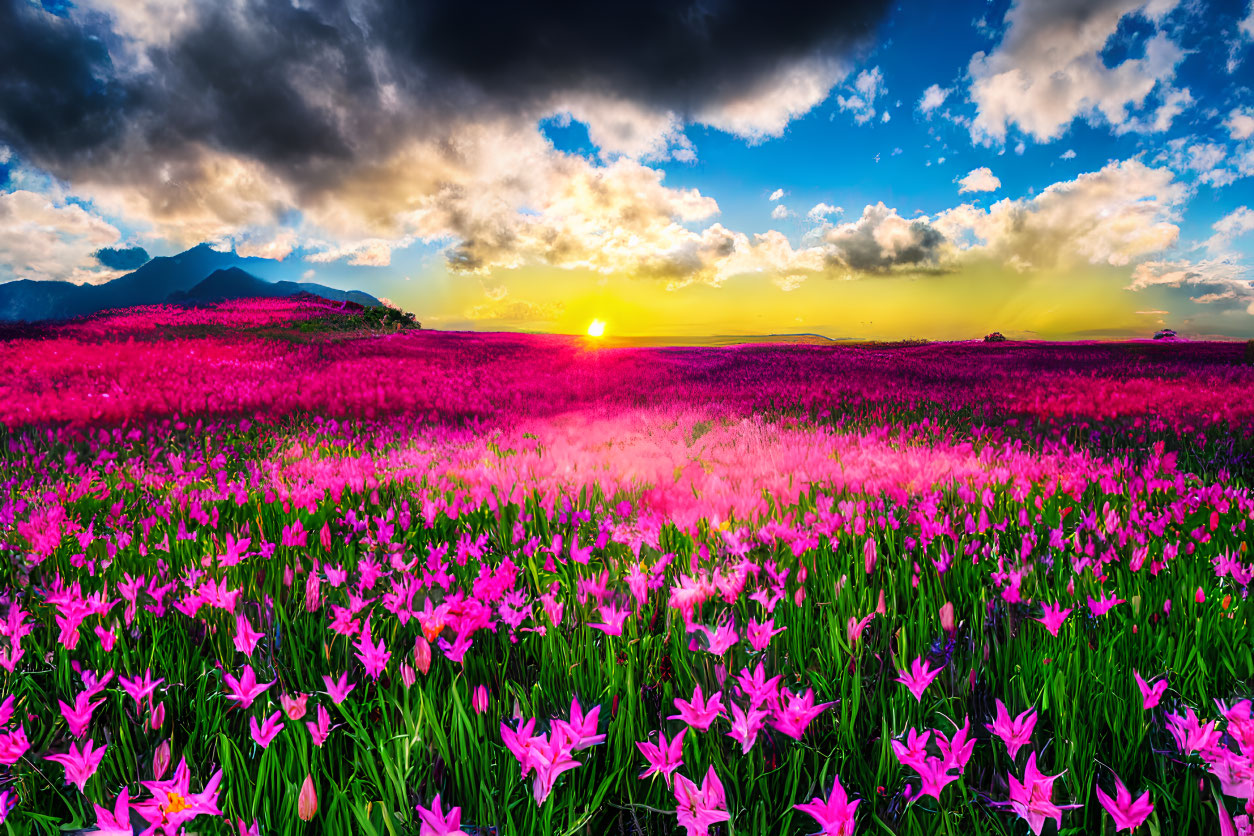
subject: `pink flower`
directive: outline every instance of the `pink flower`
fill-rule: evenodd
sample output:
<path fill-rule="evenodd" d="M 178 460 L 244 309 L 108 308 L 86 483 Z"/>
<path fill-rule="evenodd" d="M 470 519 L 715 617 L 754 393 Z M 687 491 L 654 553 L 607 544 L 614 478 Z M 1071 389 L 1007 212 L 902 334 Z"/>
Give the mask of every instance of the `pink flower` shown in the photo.
<path fill-rule="evenodd" d="M 348 684 L 347 672 L 343 672 L 340 676 L 338 680 L 332 680 L 330 676 L 326 675 L 322 677 L 326 689 L 323 693 L 331 697 L 334 704 L 339 705 L 342 703 L 356 686 Z"/>
<path fill-rule="evenodd" d="M 479 685 L 474 690 L 472 696 L 472 707 L 477 714 L 482 714 L 486 712 L 489 706 L 489 696 L 485 685 Z"/>
<path fill-rule="evenodd" d="M 229 690 L 227 698 L 237 702 L 241 708 L 246 709 L 250 707 L 256 698 L 274 684 L 276 680 L 263 684 L 258 685 L 253 668 L 249 665 L 245 665 L 241 676 L 237 679 L 233 674 L 225 674 L 223 679 Z"/>
<path fill-rule="evenodd" d="M 1097 786 L 1095 790 L 1099 802 L 1115 822 L 1116 832 L 1123 830 L 1133 831 L 1142 824 L 1153 811 L 1149 791 L 1144 792 L 1139 798 L 1134 801 L 1128 789 L 1116 774 L 1115 778 L 1116 796 L 1113 800 Z"/>
<path fill-rule="evenodd" d="M 1070 608 L 1062 609 L 1060 605 L 1056 603 L 1043 605 L 1043 614 L 1042 618 L 1034 619 L 1045 625 L 1051 634 L 1056 637 L 1062 625 L 1073 610 Z"/>
<path fill-rule="evenodd" d="M 16 730 L 10 733 L 0 732 L 0 764 L 12 766 L 19 760 L 29 748 L 29 742 L 23 726 L 19 726 Z"/>
<path fill-rule="evenodd" d="M 764 726 L 769 714 L 765 711 L 751 708 L 747 713 L 741 709 L 739 705 L 732 703 L 731 708 L 731 731 L 726 734 L 741 744 L 742 754 L 746 754 L 752 749 L 758 734 Z"/>
<path fill-rule="evenodd" d="M 292 697 L 285 694 L 280 694 L 280 701 L 282 708 L 288 719 L 295 721 L 300 720 L 306 714 L 308 694 L 300 693 Z"/>
<path fill-rule="evenodd" d="M 928 663 L 924 661 L 921 657 L 917 657 L 912 663 L 910 671 L 900 670 L 897 680 L 905 685 L 919 703 L 924 692 L 944 668 L 931 669 Z"/>
<path fill-rule="evenodd" d="M 1143 709 L 1148 710 L 1158 705 L 1168 686 L 1168 680 L 1165 676 L 1157 680 L 1151 685 L 1146 683 L 1139 673 L 1134 670 L 1134 678 L 1143 698 Z"/>
<path fill-rule="evenodd" d="M 681 720 L 697 730 L 702 731 L 708 730 L 714 719 L 724 713 L 722 702 L 722 691 L 715 692 L 707 701 L 699 684 L 695 686 L 693 697 L 691 701 L 685 701 L 679 698 L 675 698 L 674 703 L 679 713 L 668 717 L 668 719 Z"/>
<path fill-rule="evenodd" d="M 86 782 L 96 771 L 108 747 L 103 745 L 97 749 L 93 749 L 94 743 L 89 739 L 81 750 L 76 743 L 72 743 L 68 753 L 56 755 L 46 755 L 44 759 L 59 763 L 65 768 L 66 776 L 66 784 L 75 784 L 81 793 Z"/>
<path fill-rule="evenodd" d="M 810 802 L 794 805 L 794 808 L 813 817 L 820 826 L 819 836 L 853 836 L 855 828 L 855 811 L 861 801 L 848 801 L 846 793 L 837 775 L 827 799 L 815 796 Z"/>
<path fill-rule="evenodd" d="M 420 804 L 415 808 L 421 821 L 419 836 L 468 836 L 460 829 L 461 807 L 452 807 L 446 815 L 442 809 L 440 797 L 437 792 L 429 808 L 425 808 Z"/>
<path fill-rule="evenodd" d="M 1168 730 L 1175 740 L 1180 751 L 1186 755 L 1195 752 L 1204 752 L 1215 746 L 1221 738 L 1221 734 L 1217 729 L 1215 721 L 1201 723 L 1191 708 L 1186 708 L 1186 713 L 1182 716 L 1176 713 L 1167 713 L 1166 720 Z"/>
<path fill-rule="evenodd" d="M 167 836 L 174 836 L 179 833 L 183 825 L 200 815 L 221 816 L 221 810 L 217 807 L 218 789 L 223 777 L 222 769 L 217 770 L 207 783 L 204 790 L 194 794 L 190 788 L 190 775 L 185 758 L 181 758 L 172 778 L 167 781 L 140 782 L 152 793 L 153 797 L 131 805 L 151 826 L 147 832 L 152 833 L 160 832 Z"/>
<path fill-rule="evenodd" d="M 788 704 L 777 708 L 772 724 L 777 730 L 795 739 L 800 739 L 809 723 L 834 703 L 830 702 L 815 705 L 813 689 L 808 688 L 802 696 L 789 691 L 783 692 Z"/>
<path fill-rule="evenodd" d="M 317 721 L 306 721 L 306 725 L 315 746 L 320 747 L 324 744 L 329 735 L 331 728 L 329 714 L 324 706 L 318 705 L 316 714 Z"/>
<path fill-rule="evenodd" d="M 357 658 L 362 661 L 368 675 L 377 680 L 385 668 L 391 655 L 386 649 L 385 643 L 381 639 L 375 646 L 371 632 L 370 616 L 368 614 L 362 632 L 356 645 L 358 649 Z"/>
<path fill-rule="evenodd" d="M 142 678 L 138 676 L 132 679 L 120 675 L 118 680 L 124 690 L 134 701 L 137 710 L 141 710 L 143 701 L 153 695 L 156 689 L 165 680 L 160 678 L 153 681 L 151 674 L 151 670 L 147 669 Z"/>
<path fill-rule="evenodd" d="M 91 718 L 96 708 L 104 702 L 103 698 L 93 703 L 87 702 L 91 694 L 84 692 L 77 694 L 73 708 L 58 699 L 60 710 L 67 722 L 72 737 L 80 738 L 84 735 L 90 723 Z"/>
<path fill-rule="evenodd" d="M 965 721 L 963 726 L 956 731 L 952 738 L 947 739 L 937 730 L 936 735 L 936 741 L 945 760 L 947 768 L 956 768 L 961 775 L 965 770 L 966 765 L 972 755 L 976 741 L 970 738 L 971 725 L 969 716 Z"/>
<path fill-rule="evenodd" d="M 679 825 L 685 827 L 688 836 L 708 836 L 709 827 L 713 824 L 729 820 L 723 787 L 712 765 L 708 769 L 700 789 L 691 781 L 681 774 L 675 774 L 674 793 L 677 806 L 676 812 Z"/>
<path fill-rule="evenodd" d="M 1114 597 L 1108 597 L 1103 593 L 1099 599 L 1095 601 L 1090 595 L 1088 598 L 1088 605 L 1094 617 L 1099 617 L 1104 615 L 1116 605 L 1127 602 L 1123 599 L 1119 599 Z"/>
<path fill-rule="evenodd" d="M 134 831 L 130 823 L 129 804 L 129 791 L 127 787 L 123 786 L 116 800 L 112 811 L 95 803 L 93 807 L 96 817 L 96 828 L 92 836 L 134 836 Z"/>
<path fill-rule="evenodd" d="M 250 718 L 250 730 L 252 738 L 262 749 L 267 748 L 277 734 L 284 728 L 284 724 L 279 722 L 282 717 L 282 712 L 276 711 L 259 726 L 255 717 Z"/>
<path fill-rule="evenodd" d="M 1003 740 L 1012 759 L 1014 759 L 1021 747 L 1030 741 L 1037 719 L 1037 715 L 1034 708 L 1029 708 L 1016 717 L 1012 721 L 1006 708 L 1000 700 L 996 700 L 997 716 L 993 724 L 988 724 L 987 728 Z"/>
<path fill-rule="evenodd" d="M 1053 818 L 1060 830 L 1062 825 L 1061 819 L 1063 807 L 1055 804 L 1052 800 L 1052 785 L 1059 775 L 1045 775 L 1037 769 L 1035 751 L 1029 756 L 1022 783 L 1012 774 L 1008 775 L 1010 799 L 1008 803 L 1020 817 L 1027 821 L 1032 832 L 1039 836 L 1046 818 Z M 1070 807 L 1079 805 L 1064 805 Z"/>
<path fill-rule="evenodd" d="M 605 623 L 594 623 L 587 625 L 593 629 L 599 630 L 611 636 L 622 636 L 623 627 L 626 619 L 632 612 L 625 608 L 620 609 L 611 605 L 602 605 L 599 609 Z"/>
<path fill-rule="evenodd" d="M 236 615 L 237 630 L 234 639 L 234 645 L 238 651 L 243 653 L 247 656 L 251 657 L 256 645 L 265 634 L 254 630 L 248 619 L 242 612 Z"/>
<path fill-rule="evenodd" d="M 607 737 L 603 734 L 596 734 L 599 721 L 600 705 L 595 707 L 585 715 L 577 699 L 573 697 L 570 708 L 570 717 L 569 721 L 555 720 L 553 724 L 555 731 L 559 731 L 565 735 L 570 744 L 571 751 L 578 751 L 604 742 Z"/>
<path fill-rule="evenodd" d="M 682 744 L 688 728 L 686 727 L 668 741 L 663 730 L 659 732 L 659 744 L 647 742 L 636 742 L 636 746 L 645 757 L 650 766 L 639 774 L 638 778 L 642 779 L 654 774 L 663 774 L 667 787 L 671 788 L 671 776 L 683 764 L 682 755 Z"/>

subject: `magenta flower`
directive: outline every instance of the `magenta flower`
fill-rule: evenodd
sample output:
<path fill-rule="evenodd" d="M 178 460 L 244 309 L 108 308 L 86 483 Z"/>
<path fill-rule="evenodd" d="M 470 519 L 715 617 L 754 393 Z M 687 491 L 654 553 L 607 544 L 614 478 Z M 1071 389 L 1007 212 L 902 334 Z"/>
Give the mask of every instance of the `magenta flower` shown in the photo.
<path fill-rule="evenodd" d="M 1173 712 L 1166 715 L 1166 721 L 1168 729 L 1183 754 L 1187 755 L 1194 752 L 1205 752 L 1215 746 L 1219 741 L 1222 735 L 1217 729 L 1215 721 L 1202 723 L 1191 708 L 1186 708 L 1186 712 L 1183 716 Z"/>
<path fill-rule="evenodd" d="M 29 741 L 23 726 L 19 726 L 16 730 L 10 733 L 0 732 L 0 764 L 10 766 L 16 763 L 29 748 Z"/>
<path fill-rule="evenodd" d="M 200 815 L 220 816 L 223 812 L 217 807 L 218 789 L 223 777 L 222 769 L 217 770 L 200 793 L 193 793 L 190 788 L 190 775 L 185 758 L 181 758 L 172 778 L 166 781 L 140 782 L 153 794 L 152 798 L 131 805 L 151 826 L 145 833 L 160 833 L 164 836 L 176 836 L 181 830 L 183 825 Z"/>
<path fill-rule="evenodd" d="M 928 663 L 924 661 L 921 657 L 917 657 L 912 663 L 909 673 L 903 669 L 899 670 L 899 676 L 897 680 L 905 685 L 919 703 L 924 692 L 944 668 L 931 669 Z"/>
<path fill-rule="evenodd" d="M 596 734 L 599 721 L 600 705 L 595 707 L 585 715 L 582 710 L 577 698 L 572 698 L 569 721 L 555 720 L 553 724 L 555 730 L 560 730 L 566 737 L 570 744 L 571 751 L 578 751 L 604 742 L 607 737 L 603 734 Z"/>
<path fill-rule="evenodd" d="M 814 692 L 808 687 L 804 695 L 797 695 L 790 691 L 783 691 L 787 704 L 778 707 L 771 724 L 780 732 L 795 739 L 800 739 L 809 723 L 834 703 L 828 702 L 817 705 L 814 704 Z"/>
<path fill-rule="evenodd" d="M 936 735 L 936 740 L 948 768 L 956 768 L 961 775 L 965 771 L 965 767 L 973 753 L 976 740 L 970 738 L 971 725 L 969 716 L 964 722 L 963 726 L 957 729 L 952 738 L 948 739 L 937 730 Z"/>
<path fill-rule="evenodd" d="M 250 730 L 253 740 L 264 749 L 268 747 L 274 738 L 285 727 L 280 721 L 283 715 L 281 711 L 275 711 L 259 726 L 255 717 L 250 718 Z"/>
<path fill-rule="evenodd" d="M 165 680 L 161 678 L 153 680 L 151 670 L 147 669 L 142 678 L 138 676 L 132 679 L 120 675 L 118 680 L 125 692 L 134 700 L 137 711 L 142 709 L 143 701 L 154 695 L 156 688 Z"/>
<path fill-rule="evenodd" d="M 1062 625 L 1073 610 L 1070 608 L 1062 609 L 1058 603 L 1043 605 L 1043 617 L 1034 619 L 1043 624 L 1051 634 L 1056 637 Z"/>
<path fill-rule="evenodd" d="M 611 636 L 621 636 L 626 618 L 631 614 L 630 610 L 625 608 L 621 609 L 610 605 L 602 605 L 599 609 L 604 623 L 592 623 L 587 626 L 593 629 L 599 630 Z"/>
<path fill-rule="evenodd" d="M 932 734 L 931 730 L 926 730 L 921 734 L 911 727 L 908 732 L 905 744 L 896 739 L 890 740 L 890 745 L 901 764 L 919 771 L 924 760 L 927 756 L 927 747 Z"/>
<path fill-rule="evenodd" d="M 846 793 L 837 775 L 827 800 L 817 796 L 809 802 L 794 805 L 794 808 L 813 817 L 821 827 L 818 836 L 853 836 L 855 828 L 855 811 L 861 801 L 848 801 Z"/>
<path fill-rule="evenodd" d="M 424 807 L 420 804 L 415 807 L 421 822 L 420 836 L 468 836 L 460 829 L 461 807 L 452 807 L 446 815 L 442 809 L 440 796 L 437 792 L 429 808 Z"/>
<path fill-rule="evenodd" d="M 744 695 L 748 698 L 750 707 L 755 708 L 765 705 L 773 707 L 778 703 L 780 675 L 766 679 L 764 665 L 759 663 L 751 674 L 747 667 L 742 668 L 740 672 L 736 675 L 736 679 Z"/>
<path fill-rule="evenodd" d="M 731 708 L 731 731 L 726 734 L 741 744 L 742 754 L 746 754 L 752 749 L 758 734 L 764 726 L 769 714 L 765 711 L 751 708 L 747 713 L 741 709 L 739 705 L 732 703 Z"/>
<path fill-rule="evenodd" d="M 946 785 L 957 780 L 958 776 L 950 773 L 951 767 L 945 758 L 927 757 L 915 768 L 921 779 L 920 793 L 911 800 L 916 800 L 924 795 L 930 795 L 939 801 L 941 792 Z"/>
<path fill-rule="evenodd" d="M 44 759 L 59 763 L 64 767 L 66 784 L 75 784 L 81 793 L 87 781 L 96 771 L 108 747 L 104 746 L 94 749 L 94 742 L 89 739 L 81 750 L 76 743 L 72 743 L 68 754 L 46 755 Z"/>
<path fill-rule="evenodd" d="M 82 738 L 90 723 L 91 718 L 96 708 L 103 703 L 103 699 L 92 702 L 88 702 L 90 694 L 86 692 L 77 694 L 73 708 L 58 699 L 58 703 L 61 712 L 66 721 L 72 736 L 78 738 Z"/>
<path fill-rule="evenodd" d="M 671 776 L 683 764 L 682 755 L 682 744 L 688 728 L 686 727 L 668 741 L 663 730 L 659 732 L 659 744 L 654 744 L 646 741 L 642 742 L 637 741 L 635 745 L 645 757 L 649 765 L 647 769 L 638 775 L 639 780 L 654 774 L 663 774 L 667 787 L 671 788 Z"/>
<path fill-rule="evenodd" d="M 229 690 L 227 698 L 236 701 L 242 709 L 246 709 L 250 707 L 257 697 L 274 684 L 276 680 L 263 684 L 258 685 L 253 668 L 249 665 L 245 665 L 241 676 L 237 679 L 233 674 L 225 674 L 223 679 Z"/>
<path fill-rule="evenodd" d="M 284 693 L 280 695 L 280 703 L 284 712 L 288 718 L 293 721 L 300 720 L 306 714 L 307 706 L 308 694 L 301 693 L 291 696 Z"/>
<path fill-rule="evenodd" d="M 1158 705 L 1168 686 L 1168 679 L 1164 676 L 1157 680 L 1151 685 L 1146 683 L 1139 673 L 1134 670 L 1134 678 L 1143 698 L 1143 709 L 1148 710 Z"/>
<path fill-rule="evenodd" d="M 316 714 L 317 721 L 306 721 L 306 725 L 309 731 L 315 747 L 321 747 L 329 736 L 331 728 L 329 714 L 324 706 L 318 705 Z"/>
<path fill-rule="evenodd" d="M 676 812 L 679 825 L 687 829 L 687 836 L 708 836 L 710 825 L 729 820 L 723 786 L 711 764 L 699 789 L 694 783 L 681 774 L 675 773 L 674 794 L 677 806 Z"/>
<path fill-rule="evenodd" d="M 348 683 L 348 674 L 345 672 L 340 675 L 339 680 L 332 680 L 330 676 L 326 675 L 322 677 L 326 689 L 323 693 L 327 694 L 332 700 L 333 704 L 340 705 L 345 700 L 351 691 L 355 689 L 356 685 Z"/>
<path fill-rule="evenodd" d="M 391 656 L 382 639 L 375 646 L 371 632 L 370 616 L 367 615 L 362 632 L 356 644 L 358 651 L 355 656 L 362 661 L 368 675 L 377 680 L 385 668 Z"/>
<path fill-rule="evenodd" d="M 241 612 L 236 617 L 236 623 L 237 629 L 234 638 L 234 645 L 238 651 L 243 653 L 247 656 L 251 657 L 256 645 L 265 634 L 254 629 L 245 614 Z"/>
<path fill-rule="evenodd" d="M 130 823 L 129 804 L 129 791 L 127 787 L 123 786 L 116 800 L 112 812 L 98 804 L 93 805 L 96 818 L 96 828 L 92 836 L 134 836 L 134 831 Z"/>
<path fill-rule="evenodd" d="M 1052 801 L 1052 792 L 1053 782 L 1061 775 L 1045 775 L 1037 769 L 1035 751 L 1029 755 L 1022 783 L 1012 773 L 1008 776 L 1010 795 L 1009 805 L 1019 816 L 1027 821 L 1031 831 L 1039 836 L 1046 818 L 1053 818 L 1061 831 L 1061 818 L 1063 808 L 1079 805 L 1069 805 L 1059 806 Z"/>
<path fill-rule="evenodd" d="M 1029 708 L 1012 720 L 1005 706 L 1000 700 L 996 700 L 997 716 L 994 722 L 986 727 L 1003 740 L 1012 759 L 1014 759 L 1021 747 L 1030 741 L 1037 719 L 1035 708 Z"/>
<path fill-rule="evenodd" d="M 1099 617 L 1104 615 L 1115 606 L 1127 601 L 1112 596 L 1108 597 L 1104 592 L 1099 599 L 1095 600 L 1090 596 L 1088 598 L 1088 605 L 1093 616 Z"/>
<path fill-rule="evenodd" d="M 1115 822 L 1116 832 L 1123 830 L 1135 831 L 1149 816 L 1153 810 L 1149 790 L 1134 801 L 1129 790 L 1116 774 L 1115 778 L 1116 794 L 1114 800 L 1105 794 L 1098 785 L 1095 789 L 1098 801 Z"/>
<path fill-rule="evenodd" d="M 675 698 L 674 703 L 679 713 L 666 719 L 681 720 L 698 731 L 707 731 L 715 718 L 724 713 L 722 702 L 722 691 L 715 692 L 707 701 L 705 697 L 699 684 L 695 686 L 693 697 L 691 701 L 685 701 L 679 698 Z"/>

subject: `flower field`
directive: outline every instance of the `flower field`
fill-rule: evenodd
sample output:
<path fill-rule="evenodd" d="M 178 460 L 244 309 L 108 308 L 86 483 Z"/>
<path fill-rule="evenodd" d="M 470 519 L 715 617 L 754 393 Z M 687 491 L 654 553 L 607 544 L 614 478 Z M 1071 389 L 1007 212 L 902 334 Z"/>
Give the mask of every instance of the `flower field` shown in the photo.
<path fill-rule="evenodd" d="M 142 308 L 6 335 L 0 356 L 0 816 L 8 833 L 385 834 L 795 834 L 1254 833 L 1254 604 L 1254 370 L 1234 343 L 994 344 L 628 348 L 568 337 L 407 331 L 379 336 L 341 327 L 353 313 L 307 300 L 263 300 L 196 310 Z"/>

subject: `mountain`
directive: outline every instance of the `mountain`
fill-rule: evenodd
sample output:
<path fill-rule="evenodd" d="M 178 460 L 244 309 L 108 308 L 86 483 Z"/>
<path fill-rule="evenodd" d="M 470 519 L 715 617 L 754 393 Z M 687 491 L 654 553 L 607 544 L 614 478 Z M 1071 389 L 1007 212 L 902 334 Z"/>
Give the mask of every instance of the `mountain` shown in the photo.
<path fill-rule="evenodd" d="M 280 297 L 309 293 L 333 301 L 352 301 L 367 307 L 378 307 L 382 304 L 374 297 L 361 291 L 344 291 L 313 283 L 302 283 L 287 281 L 271 282 L 263 280 L 237 267 L 217 270 L 188 290 L 172 292 L 164 301 L 174 304 L 206 304 L 235 298 Z"/>
<path fill-rule="evenodd" d="M 226 291 L 233 280 L 239 288 L 248 287 L 259 292 L 250 295 L 279 296 L 306 291 L 337 301 L 348 299 L 367 305 L 380 305 L 376 299 L 358 291 L 345 292 L 322 286 L 290 282 L 270 283 L 245 270 L 266 273 L 273 269 L 274 263 L 266 259 L 242 257 L 230 252 L 219 252 L 205 243 L 177 255 L 155 258 L 131 273 L 100 285 L 76 285 L 69 282 L 22 280 L 0 284 L 0 321 L 33 321 L 70 318 L 112 308 L 167 303 L 173 295 L 184 294 L 184 301 L 204 301 L 191 292 L 215 273 L 235 269 L 256 283 L 241 283 L 238 277 L 227 279 L 218 292 L 212 285 L 207 290 L 222 293 L 216 299 L 235 298 L 243 294 Z"/>

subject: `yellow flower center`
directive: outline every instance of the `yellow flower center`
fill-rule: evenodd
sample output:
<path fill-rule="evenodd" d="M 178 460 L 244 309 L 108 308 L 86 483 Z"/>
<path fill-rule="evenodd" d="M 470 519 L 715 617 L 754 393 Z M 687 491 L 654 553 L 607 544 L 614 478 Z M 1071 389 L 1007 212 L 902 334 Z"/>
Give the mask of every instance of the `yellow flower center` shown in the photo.
<path fill-rule="evenodd" d="M 190 806 L 189 802 L 180 795 L 173 792 L 167 792 L 166 813 L 177 813 L 186 809 Z"/>

